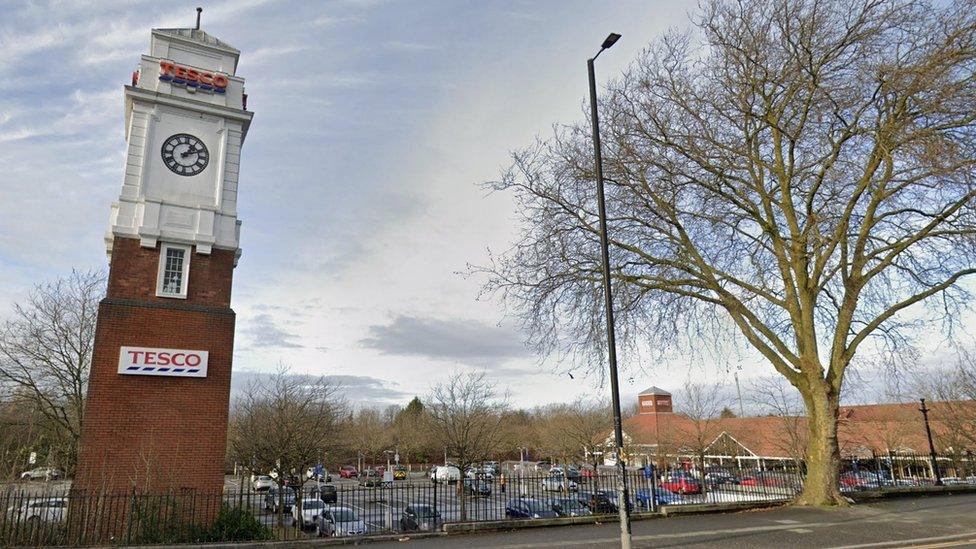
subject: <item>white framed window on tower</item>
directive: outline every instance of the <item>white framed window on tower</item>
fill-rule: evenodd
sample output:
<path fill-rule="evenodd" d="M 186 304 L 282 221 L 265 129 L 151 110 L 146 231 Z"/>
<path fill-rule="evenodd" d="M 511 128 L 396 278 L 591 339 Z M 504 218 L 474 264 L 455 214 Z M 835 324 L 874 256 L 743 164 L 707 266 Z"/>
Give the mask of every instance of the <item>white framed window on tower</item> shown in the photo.
<path fill-rule="evenodd" d="M 160 249 L 160 258 L 158 271 L 156 295 L 160 297 L 180 298 L 184 300 L 187 296 L 187 289 L 191 251 L 189 246 L 163 243 Z"/>

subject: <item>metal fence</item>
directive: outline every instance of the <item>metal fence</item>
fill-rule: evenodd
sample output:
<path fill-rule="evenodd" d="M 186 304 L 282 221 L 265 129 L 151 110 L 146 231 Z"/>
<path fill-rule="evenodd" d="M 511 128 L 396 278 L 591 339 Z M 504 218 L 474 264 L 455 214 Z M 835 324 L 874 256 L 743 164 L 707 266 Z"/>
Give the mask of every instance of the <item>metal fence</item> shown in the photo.
<path fill-rule="evenodd" d="M 299 490 L 288 488 L 260 492 L 247 489 L 231 489 L 212 494 L 191 493 L 84 495 L 66 489 L 59 492 L 44 489 L 42 484 L 21 485 L 0 493 L 0 546 L 83 545 L 106 544 L 128 545 L 264 539 L 291 540 L 323 535 L 343 537 L 440 529 L 446 523 L 541 519 L 562 516 L 613 515 L 618 513 L 617 473 L 584 471 L 578 477 L 508 475 L 433 483 L 427 477 L 417 475 L 387 483 L 375 479 L 338 479 L 333 483 L 307 483 Z M 710 465 L 701 469 L 641 469 L 628 471 L 629 503 L 634 512 L 656 511 L 660 506 L 789 501 L 803 489 L 802 470 L 790 462 L 757 469 Z M 840 482 L 841 490 L 891 489 L 934 482 L 929 456 L 874 456 L 844 460 Z M 938 456 L 938 471 L 946 483 L 975 483 L 971 462 L 951 456 Z"/>

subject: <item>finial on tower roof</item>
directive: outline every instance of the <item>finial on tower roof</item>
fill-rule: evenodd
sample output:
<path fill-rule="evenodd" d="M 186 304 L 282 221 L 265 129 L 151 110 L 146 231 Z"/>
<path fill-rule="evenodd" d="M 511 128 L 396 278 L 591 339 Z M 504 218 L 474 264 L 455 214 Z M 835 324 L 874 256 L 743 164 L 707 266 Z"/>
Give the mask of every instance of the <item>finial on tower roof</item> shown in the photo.
<path fill-rule="evenodd" d="M 197 14 L 195 30 L 199 30 L 200 29 L 201 21 L 201 16 L 203 9 L 202 7 L 198 7 L 196 8 Z"/>

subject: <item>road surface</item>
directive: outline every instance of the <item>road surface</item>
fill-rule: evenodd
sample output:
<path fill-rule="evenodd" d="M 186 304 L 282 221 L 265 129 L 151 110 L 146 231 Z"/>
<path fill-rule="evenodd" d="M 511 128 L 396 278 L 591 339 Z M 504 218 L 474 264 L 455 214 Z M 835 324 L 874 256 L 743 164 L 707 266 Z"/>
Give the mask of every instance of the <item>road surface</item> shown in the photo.
<path fill-rule="evenodd" d="M 759 548 L 813 547 L 817 548 L 922 547 L 932 549 L 946 547 L 976 547 L 976 494 L 894 499 L 842 509 L 783 508 L 735 513 L 675 517 L 640 521 L 633 524 L 634 547 Z M 597 525 L 555 527 L 495 533 L 454 536 L 375 544 L 371 547 L 442 548 L 463 546 L 467 549 L 487 547 L 514 549 L 572 547 L 613 547 L 618 545 L 619 527 L 614 522 Z"/>

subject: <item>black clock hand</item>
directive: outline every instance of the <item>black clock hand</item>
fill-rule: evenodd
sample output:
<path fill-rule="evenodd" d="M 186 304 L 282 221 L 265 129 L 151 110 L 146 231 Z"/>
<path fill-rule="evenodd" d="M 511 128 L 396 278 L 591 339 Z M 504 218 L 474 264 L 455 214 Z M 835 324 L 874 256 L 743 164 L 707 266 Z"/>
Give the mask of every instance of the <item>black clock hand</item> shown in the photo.
<path fill-rule="evenodd" d="M 181 153 L 181 158 L 184 158 L 192 154 L 196 154 L 200 153 L 204 149 L 192 149 L 194 150 L 189 150 L 185 152 Z"/>

